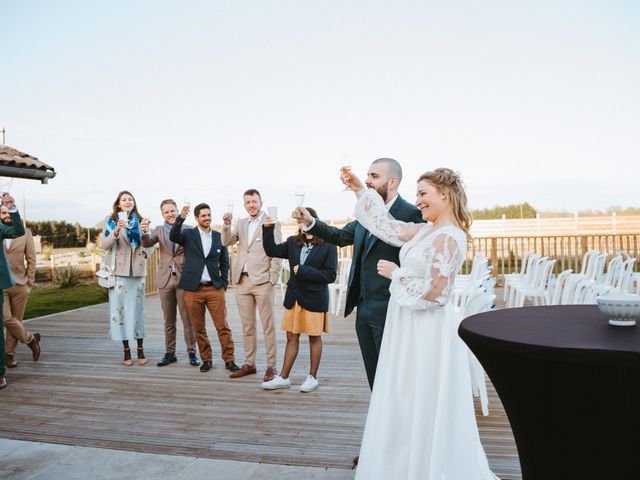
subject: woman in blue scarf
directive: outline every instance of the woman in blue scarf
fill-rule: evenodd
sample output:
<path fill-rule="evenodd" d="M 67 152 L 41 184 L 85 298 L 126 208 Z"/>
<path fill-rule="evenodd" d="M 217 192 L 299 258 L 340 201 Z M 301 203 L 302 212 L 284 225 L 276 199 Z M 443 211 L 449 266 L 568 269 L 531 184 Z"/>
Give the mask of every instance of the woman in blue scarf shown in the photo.
<path fill-rule="evenodd" d="M 113 205 L 113 212 L 106 220 L 106 226 L 103 237 L 102 246 L 106 253 L 107 264 L 112 267 L 115 277 L 115 286 L 109 290 L 109 311 L 110 325 L 109 338 L 124 343 L 124 359 L 123 364 L 129 366 L 133 365 L 129 344 L 129 340 L 137 340 L 137 364 L 142 365 L 147 363 L 143 349 L 144 325 L 144 307 L 146 268 L 146 254 L 141 244 L 141 233 L 140 222 L 144 222 L 138 211 L 133 195 L 127 191 L 121 191 Z"/>

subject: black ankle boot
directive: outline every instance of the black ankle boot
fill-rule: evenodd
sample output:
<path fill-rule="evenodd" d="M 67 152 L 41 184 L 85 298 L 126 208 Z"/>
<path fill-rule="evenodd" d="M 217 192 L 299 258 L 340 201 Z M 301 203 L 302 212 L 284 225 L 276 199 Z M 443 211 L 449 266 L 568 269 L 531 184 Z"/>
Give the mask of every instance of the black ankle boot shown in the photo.
<path fill-rule="evenodd" d="M 156 364 L 160 367 L 169 365 L 169 364 L 177 362 L 177 358 L 176 358 L 175 354 L 167 352 L 161 361 Z"/>
<path fill-rule="evenodd" d="M 200 366 L 201 364 L 201 363 L 197 357 L 195 352 L 189 352 L 190 365 L 193 366 Z"/>

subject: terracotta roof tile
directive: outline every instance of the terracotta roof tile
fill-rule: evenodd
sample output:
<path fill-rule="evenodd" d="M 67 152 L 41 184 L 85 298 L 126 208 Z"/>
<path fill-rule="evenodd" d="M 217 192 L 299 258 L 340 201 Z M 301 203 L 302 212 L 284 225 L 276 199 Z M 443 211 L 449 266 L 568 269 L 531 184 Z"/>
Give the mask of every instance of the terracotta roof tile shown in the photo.
<path fill-rule="evenodd" d="M 0 145 L 0 165 L 11 166 L 23 168 L 34 169 L 48 171 L 54 171 L 54 168 L 40 161 L 36 158 L 32 156 L 5 145 Z"/>

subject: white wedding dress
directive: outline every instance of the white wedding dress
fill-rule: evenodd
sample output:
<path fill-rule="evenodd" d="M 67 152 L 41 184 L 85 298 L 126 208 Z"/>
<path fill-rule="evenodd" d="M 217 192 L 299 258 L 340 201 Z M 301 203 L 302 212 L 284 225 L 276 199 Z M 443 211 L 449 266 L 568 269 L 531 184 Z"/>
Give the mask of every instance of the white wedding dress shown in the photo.
<path fill-rule="evenodd" d="M 374 386 L 367 418 L 356 477 L 360 480 L 488 480 L 497 478 L 490 470 L 479 436 L 474 410 L 467 348 L 456 333 L 461 319 L 450 303 L 450 290 L 463 262 L 467 241 L 464 231 L 453 225 L 435 228 L 429 225 L 409 224 L 395 220 L 387 213 L 381 198 L 372 188 L 360 195 L 356 208 L 356 219 L 375 236 L 392 245 L 401 246 L 400 256 L 401 268 L 394 271 L 390 288 L 391 295 Z"/>

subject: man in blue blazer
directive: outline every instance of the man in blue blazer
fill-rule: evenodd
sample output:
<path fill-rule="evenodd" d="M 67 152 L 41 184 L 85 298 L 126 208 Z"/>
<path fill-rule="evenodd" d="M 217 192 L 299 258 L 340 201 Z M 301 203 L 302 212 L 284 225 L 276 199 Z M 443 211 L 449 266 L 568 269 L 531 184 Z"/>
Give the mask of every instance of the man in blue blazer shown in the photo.
<path fill-rule="evenodd" d="M 7 357 L 3 322 L 1 321 L 2 309 L 2 290 L 12 287 L 15 283 L 5 256 L 4 249 L 0 248 L 0 389 L 6 388 L 7 384 L 5 377 Z M 24 235 L 25 231 L 24 226 L 16 207 L 13 199 L 9 194 L 5 193 L 2 198 L 2 202 L 9 210 L 10 216 L 12 221 L 10 226 L 0 222 L 0 242 L 7 238 L 16 238 Z M 34 351 L 34 361 L 36 358 L 36 347 L 38 355 L 40 350 L 38 337 L 33 340 L 29 345 Z"/>
<path fill-rule="evenodd" d="M 205 312 L 209 310 L 220 342 L 225 368 L 233 372 L 239 369 L 235 362 L 232 334 L 226 319 L 226 309 L 225 292 L 228 284 L 229 266 L 229 257 L 227 249 L 222 243 L 220 233 L 211 229 L 211 210 L 207 204 L 201 203 L 195 207 L 194 212 L 198 227 L 182 229 L 182 225 L 189 212 L 189 207 L 183 207 L 170 232 L 170 240 L 184 247 L 185 261 L 178 287 L 184 290 L 184 298 L 195 333 L 198 346 L 203 363 L 200 368 L 200 372 L 208 372 L 212 367 L 212 349 L 207 334 L 205 322 Z"/>
<path fill-rule="evenodd" d="M 349 277 L 345 311 L 345 318 L 357 307 L 356 318 L 356 331 L 370 387 L 373 387 L 388 305 L 390 280 L 377 274 L 377 264 L 379 260 L 386 260 L 399 264 L 399 248 L 389 245 L 371 234 L 355 220 L 340 229 L 328 225 L 320 220 L 316 220 L 304 209 L 298 209 L 293 215 L 302 216 L 306 229 L 312 234 L 340 247 L 354 245 L 353 255 Z M 423 222 L 420 210 L 400 197 L 397 190 L 402 179 L 402 168 L 396 160 L 388 158 L 381 158 L 374 161 L 370 166 L 365 184 L 369 188 L 375 188 L 385 202 L 391 216 L 401 221 L 418 223 Z"/>

